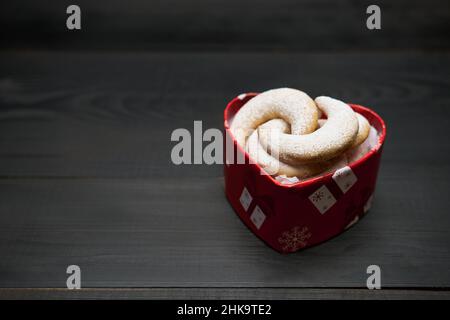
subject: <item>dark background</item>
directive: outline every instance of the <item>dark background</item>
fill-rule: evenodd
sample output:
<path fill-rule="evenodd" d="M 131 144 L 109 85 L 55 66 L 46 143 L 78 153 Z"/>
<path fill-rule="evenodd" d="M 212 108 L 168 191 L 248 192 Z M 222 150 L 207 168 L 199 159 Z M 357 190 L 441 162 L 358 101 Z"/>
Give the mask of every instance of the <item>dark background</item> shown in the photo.
<path fill-rule="evenodd" d="M 366 8 L 371 1 L 180 1 L 76 1 L 82 11 L 82 31 L 66 30 L 66 8 L 72 1 L 3 1 L 0 5 L 0 222 L 0 298 L 74 298 L 191 298 L 450 298 L 450 196 L 450 143 L 447 136 L 450 123 L 450 40 L 450 3 L 446 1 L 377 1 L 382 11 L 382 30 L 369 31 L 366 27 Z M 268 248 L 245 228 L 225 199 L 221 165 L 174 166 L 170 160 L 170 135 L 175 128 L 193 129 L 193 120 L 203 120 L 203 128 L 223 128 L 223 109 L 229 100 L 243 92 L 261 91 L 284 86 L 299 88 L 314 97 L 324 94 L 373 108 L 387 122 L 388 132 L 373 208 L 370 213 L 350 230 L 323 244 L 292 255 L 281 255 Z M 373 263 L 381 266 L 383 291 L 366 290 L 366 268 Z M 83 291 L 64 291 L 69 264 L 81 266 Z"/>
<path fill-rule="evenodd" d="M 346 0 L 341 1 L 323 0 L 282 0 L 278 1 L 262 0 L 199 0 L 185 1 L 181 0 L 123 1 L 116 0 L 80 1 L 3 1 L 0 8 L 0 29 L 4 48 L 30 48 L 85 50 L 99 49 L 150 50 L 260 50 L 275 51 L 288 50 L 311 51 L 321 50 L 325 51 L 417 49 L 428 50 L 449 49 L 448 35 L 450 31 L 449 21 L 450 3 L 445 0 L 426 0 L 368 1 Z M 82 32 L 68 32 L 65 25 L 66 18 L 65 11 L 69 4 L 78 4 L 82 10 Z M 382 30 L 373 33 L 365 28 L 366 9 L 369 4 L 378 4 L 382 9 Z"/>

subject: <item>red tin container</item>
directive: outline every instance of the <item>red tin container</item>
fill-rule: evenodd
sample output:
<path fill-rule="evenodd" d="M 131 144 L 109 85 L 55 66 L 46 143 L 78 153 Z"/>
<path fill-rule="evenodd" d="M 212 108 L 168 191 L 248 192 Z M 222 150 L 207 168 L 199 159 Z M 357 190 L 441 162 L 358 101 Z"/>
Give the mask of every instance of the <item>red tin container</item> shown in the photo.
<path fill-rule="evenodd" d="M 375 148 L 358 160 L 339 170 L 317 177 L 291 184 L 282 184 L 269 175 L 262 174 L 263 170 L 259 165 L 250 160 L 249 155 L 236 142 L 230 130 L 230 121 L 239 109 L 249 100 L 258 94 L 248 93 L 234 98 L 227 106 L 224 112 L 224 124 L 227 140 L 232 143 L 225 143 L 224 175 L 226 196 L 240 218 L 250 230 L 272 248 L 283 253 L 294 252 L 301 249 L 321 243 L 339 234 L 354 224 L 363 215 L 369 210 L 373 198 L 386 130 L 384 122 L 380 116 L 370 109 L 357 105 L 349 105 L 356 111 L 362 114 L 378 132 L 379 140 Z M 237 163 L 238 158 L 246 160 Z"/>

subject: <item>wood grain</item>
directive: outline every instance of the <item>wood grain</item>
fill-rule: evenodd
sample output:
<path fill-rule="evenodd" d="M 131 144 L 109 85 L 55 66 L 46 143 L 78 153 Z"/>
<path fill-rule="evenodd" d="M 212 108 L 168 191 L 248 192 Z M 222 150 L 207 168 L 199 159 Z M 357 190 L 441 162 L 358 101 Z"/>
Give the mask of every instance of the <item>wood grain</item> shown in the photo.
<path fill-rule="evenodd" d="M 97 300 L 104 299 L 111 299 L 115 300 L 124 299 L 131 299 L 135 300 L 144 299 L 148 299 L 215 300 L 222 299 L 229 300 L 239 299 L 260 300 L 297 300 L 301 299 L 306 300 L 337 300 L 341 299 L 350 300 L 368 300 L 372 299 L 381 300 L 450 300 L 450 295 L 449 291 L 432 290 L 419 290 L 415 289 L 405 290 L 379 290 L 357 289 L 344 289 L 276 288 L 166 288 L 134 288 L 130 289 L 118 288 L 109 288 L 107 289 L 95 288 L 75 290 L 44 288 L 37 289 L 0 289 L 0 299 L 5 300 L 11 299 L 15 300 L 28 299 L 38 300 L 67 299 L 65 300 L 76 299 L 93 299 Z"/>
<path fill-rule="evenodd" d="M 382 269 L 382 287 L 402 290 L 406 288 L 448 289 L 450 285 L 450 237 L 449 233 L 450 145 L 447 137 L 450 115 L 449 73 L 450 55 L 415 53 L 278 54 L 222 53 L 200 54 L 138 54 L 16 52 L 0 54 L 0 253 L 0 288 L 65 288 L 67 265 L 78 264 L 82 269 L 82 286 L 86 288 L 183 287 L 287 288 L 283 293 L 274 290 L 273 296 L 302 296 L 302 291 L 292 293 L 289 288 L 365 288 L 367 265 L 378 264 Z M 170 134 L 176 127 L 193 128 L 193 120 L 202 120 L 205 128 L 222 127 L 222 112 L 227 100 L 244 91 L 259 91 L 284 85 L 301 88 L 313 95 L 326 94 L 372 107 L 387 121 L 388 133 L 374 207 L 369 215 L 347 232 L 328 242 L 300 253 L 286 256 L 275 253 L 252 235 L 237 218 L 223 195 L 222 168 L 218 165 L 175 166 L 170 161 Z M 352 296 L 352 291 L 324 291 L 323 295 Z M 168 296 L 173 293 L 160 289 L 142 295 Z M 317 292 L 307 292 L 306 296 L 322 296 Z"/>
<path fill-rule="evenodd" d="M 449 85 L 450 56 L 446 54 L 252 54 L 167 54 L 35 53 L 30 55 L 19 53 L 4 53 L 0 63 L 3 73 L 0 83 L 2 106 L 0 117 L 0 176 L 19 177 L 36 177 L 43 176 L 141 178 L 173 176 L 221 176 L 221 168 L 217 166 L 174 166 L 170 161 L 170 150 L 175 143 L 170 142 L 170 135 L 175 128 L 186 128 L 193 132 L 193 120 L 202 120 L 204 128 L 222 128 L 224 105 L 239 93 L 264 90 L 285 85 L 300 88 L 314 96 L 326 94 L 349 102 L 371 106 L 386 120 L 389 132 L 383 163 L 413 163 L 418 166 L 429 164 L 447 166 L 450 147 L 446 137 L 450 116 L 448 89 Z M 421 131 L 417 127 L 428 128 Z"/>
<path fill-rule="evenodd" d="M 450 49 L 448 35 L 450 31 L 450 3 L 446 0 L 399 0 L 395 1 L 381 0 L 375 1 L 382 11 L 382 30 L 372 31 L 366 28 L 366 9 L 374 1 L 330 0 L 217 0 L 213 1 L 203 0 L 154 0 L 150 1 L 128 0 L 126 6 L 120 0 L 77 0 L 82 12 L 82 30 L 73 32 L 66 29 L 66 8 L 73 3 L 69 1 L 47 2 L 26 1 L 1 3 L 0 12 L 0 43 L 7 48 L 47 48 L 67 50 L 117 49 L 126 50 L 211 50 L 266 50 L 273 51 L 298 50 L 303 51 L 332 50 L 345 51 L 357 49 L 365 50 L 421 49 L 425 50 Z"/>

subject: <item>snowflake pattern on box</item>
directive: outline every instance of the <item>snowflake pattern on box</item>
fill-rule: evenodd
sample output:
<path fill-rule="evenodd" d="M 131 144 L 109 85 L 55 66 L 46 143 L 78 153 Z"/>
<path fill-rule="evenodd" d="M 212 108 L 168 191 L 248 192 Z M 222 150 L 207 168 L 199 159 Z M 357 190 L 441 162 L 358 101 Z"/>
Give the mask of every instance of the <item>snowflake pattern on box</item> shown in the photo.
<path fill-rule="evenodd" d="M 283 232 L 281 236 L 280 236 L 278 240 L 282 247 L 283 251 L 289 252 L 293 252 L 298 250 L 306 246 L 308 240 L 312 235 L 308 228 L 309 227 L 301 227 L 297 226 L 287 231 Z"/>
<path fill-rule="evenodd" d="M 329 208 L 333 206 L 336 201 L 336 200 L 329 190 L 325 185 L 323 185 L 312 194 L 309 197 L 310 200 L 319 211 L 323 215 Z"/>
<path fill-rule="evenodd" d="M 324 200 L 325 195 L 323 191 L 320 191 L 316 193 L 311 197 L 311 200 L 314 202 L 318 202 L 322 200 L 323 198 Z"/>

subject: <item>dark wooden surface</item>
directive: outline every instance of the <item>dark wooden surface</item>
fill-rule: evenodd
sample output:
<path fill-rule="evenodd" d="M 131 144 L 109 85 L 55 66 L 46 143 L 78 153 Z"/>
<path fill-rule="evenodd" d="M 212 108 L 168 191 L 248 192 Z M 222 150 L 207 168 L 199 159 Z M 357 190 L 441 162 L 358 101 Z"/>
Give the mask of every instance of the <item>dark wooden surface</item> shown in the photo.
<path fill-rule="evenodd" d="M 58 299 L 90 299 L 120 299 L 132 299 L 136 300 L 145 299 L 178 299 L 187 300 L 194 299 L 199 300 L 224 299 L 229 300 L 238 299 L 265 300 L 269 298 L 277 300 L 299 300 L 303 299 L 310 300 L 337 300 L 341 299 L 350 300 L 358 299 L 359 300 L 415 300 L 419 299 L 436 300 L 450 300 L 450 291 L 441 290 L 415 289 L 391 289 L 377 290 L 338 288 L 326 288 L 316 289 L 310 288 L 257 288 L 102 288 L 73 290 L 50 288 L 45 288 L 31 289 L 27 288 L 21 289 L 0 289 L 0 299 L 31 299 L 35 300 L 43 299 L 47 300 Z"/>
<path fill-rule="evenodd" d="M 445 53 L 344 53 L 338 54 L 208 53 L 77 53 L 25 52 L 0 53 L 0 288 L 65 288 L 66 267 L 74 263 L 81 267 L 83 288 L 111 288 L 103 297 L 114 296 L 117 288 L 148 288 L 142 293 L 131 291 L 121 296 L 150 297 L 184 296 L 179 290 L 194 290 L 184 295 L 233 297 L 234 288 L 242 288 L 241 296 L 282 298 L 287 297 L 373 297 L 365 287 L 367 265 L 376 264 L 382 268 L 382 284 L 385 297 L 408 296 L 448 297 L 450 282 L 450 196 L 450 143 L 448 139 L 450 120 L 450 55 Z M 388 132 L 374 205 L 370 213 L 349 231 L 319 246 L 291 255 L 281 255 L 271 250 L 249 232 L 236 216 L 223 195 L 222 169 L 220 165 L 174 166 L 170 160 L 170 133 L 179 126 L 193 131 L 193 120 L 202 120 L 204 128 L 222 128 L 222 112 L 226 102 L 241 92 L 258 91 L 281 86 L 300 88 L 314 96 L 324 94 L 372 107 L 387 121 Z M 65 296 L 49 289 L 26 291 L 2 289 L 0 297 L 49 295 Z M 86 297 L 101 297 L 101 293 L 86 290 Z"/>
<path fill-rule="evenodd" d="M 258 49 L 277 50 L 329 50 L 346 51 L 355 49 L 372 50 L 412 49 L 450 49 L 448 38 L 450 31 L 450 2 L 446 0 L 357 0 L 213 0 L 146 0 L 127 0 L 125 6 L 122 0 L 76 0 L 82 11 L 82 31 L 71 32 L 66 29 L 66 8 L 74 2 L 68 0 L 50 1 L 22 0 L 18 1 L 1 1 L 0 6 L 0 43 L 3 47 L 90 50 L 94 49 L 211 50 L 253 50 Z M 371 31 L 366 28 L 366 8 L 372 4 L 378 4 L 382 11 L 382 30 Z"/>

